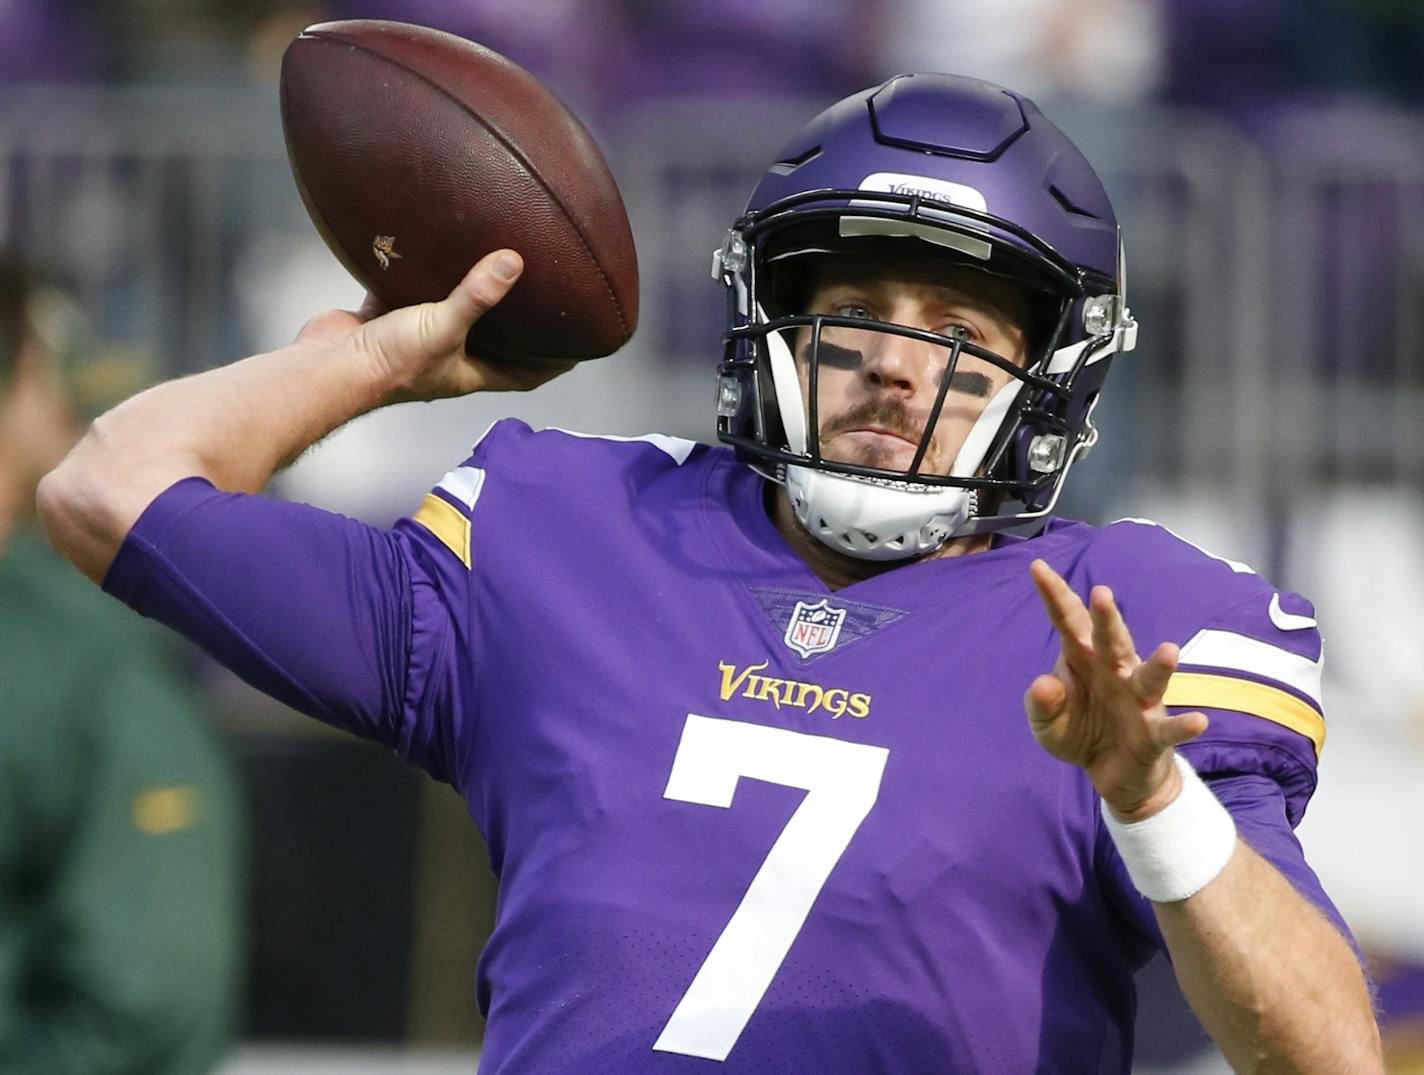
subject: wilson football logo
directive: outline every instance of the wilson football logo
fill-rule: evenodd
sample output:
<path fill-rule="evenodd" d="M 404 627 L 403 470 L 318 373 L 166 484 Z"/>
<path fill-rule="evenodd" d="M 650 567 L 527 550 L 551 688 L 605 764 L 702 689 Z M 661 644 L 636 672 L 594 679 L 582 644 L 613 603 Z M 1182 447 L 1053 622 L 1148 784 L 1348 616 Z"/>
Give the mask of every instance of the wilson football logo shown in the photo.
<path fill-rule="evenodd" d="M 784 637 L 785 644 L 804 658 L 830 650 L 835 646 L 846 617 L 846 609 L 831 607 L 828 599 L 824 598 L 813 604 L 803 601 L 798 601 L 791 615 Z"/>

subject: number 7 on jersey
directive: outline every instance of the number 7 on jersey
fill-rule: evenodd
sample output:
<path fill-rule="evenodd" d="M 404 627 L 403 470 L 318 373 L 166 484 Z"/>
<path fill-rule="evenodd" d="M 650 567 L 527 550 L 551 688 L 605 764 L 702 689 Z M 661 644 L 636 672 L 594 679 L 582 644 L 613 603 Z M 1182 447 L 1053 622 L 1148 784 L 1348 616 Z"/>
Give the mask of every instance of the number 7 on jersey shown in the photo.
<path fill-rule="evenodd" d="M 743 897 L 653 1046 L 656 1050 L 724 1061 L 765 993 L 835 865 L 876 800 L 889 749 L 784 729 L 688 714 L 664 798 L 729 808 L 741 776 L 804 789 L 807 793 L 770 850 Z"/>

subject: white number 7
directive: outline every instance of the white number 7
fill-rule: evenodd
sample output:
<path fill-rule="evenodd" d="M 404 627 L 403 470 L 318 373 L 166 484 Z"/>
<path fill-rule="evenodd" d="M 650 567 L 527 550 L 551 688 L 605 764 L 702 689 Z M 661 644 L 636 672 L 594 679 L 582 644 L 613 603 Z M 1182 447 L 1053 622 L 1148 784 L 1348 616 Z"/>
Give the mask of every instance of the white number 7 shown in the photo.
<path fill-rule="evenodd" d="M 652 1048 L 720 1061 L 727 1057 L 765 993 L 832 870 L 876 800 L 888 753 L 888 749 L 765 726 L 688 714 L 664 798 L 728 808 L 741 776 L 806 789 L 807 794 L 791 817 Z"/>

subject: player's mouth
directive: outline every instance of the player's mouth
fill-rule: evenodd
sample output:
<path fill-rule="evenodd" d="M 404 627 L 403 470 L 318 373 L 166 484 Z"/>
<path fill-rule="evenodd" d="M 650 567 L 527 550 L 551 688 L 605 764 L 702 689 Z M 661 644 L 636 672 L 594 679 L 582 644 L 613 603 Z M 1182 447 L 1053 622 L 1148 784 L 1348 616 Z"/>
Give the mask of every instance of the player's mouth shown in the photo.
<path fill-rule="evenodd" d="M 828 441 L 823 449 L 828 459 L 893 470 L 907 470 L 912 462 L 919 442 L 899 432 L 881 427 L 857 427 L 839 432 Z"/>
<path fill-rule="evenodd" d="M 822 449 L 826 459 L 889 470 L 909 470 L 924 433 L 923 418 L 915 415 L 901 400 L 884 397 L 866 401 L 827 421 L 822 427 Z M 926 472 L 933 472 L 938 459 L 935 446 L 931 445 L 921 465 Z"/>
<path fill-rule="evenodd" d="M 869 438 L 890 439 L 917 446 L 918 438 L 891 428 L 876 426 L 857 426 L 845 430 L 839 435 L 844 436 L 851 435 Z"/>

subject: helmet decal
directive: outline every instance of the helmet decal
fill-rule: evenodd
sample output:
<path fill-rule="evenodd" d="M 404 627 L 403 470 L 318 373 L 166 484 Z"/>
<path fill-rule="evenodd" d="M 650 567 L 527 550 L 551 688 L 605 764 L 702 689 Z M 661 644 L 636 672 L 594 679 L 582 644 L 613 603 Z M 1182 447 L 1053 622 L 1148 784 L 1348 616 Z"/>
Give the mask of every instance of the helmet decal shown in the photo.
<path fill-rule="evenodd" d="M 880 191 L 902 195 L 917 196 L 927 199 L 967 207 L 982 212 L 988 212 L 988 206 L 984 195 L 978 190 L 965 184 L 919 175 L 890 172 L 876 172 L 865 177 L 859 185 L 859 189 L 867 191 Z"/>

